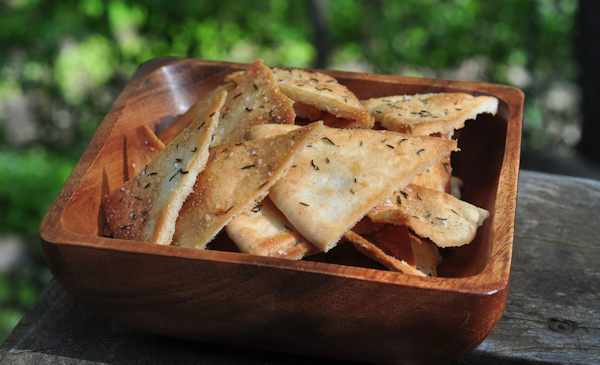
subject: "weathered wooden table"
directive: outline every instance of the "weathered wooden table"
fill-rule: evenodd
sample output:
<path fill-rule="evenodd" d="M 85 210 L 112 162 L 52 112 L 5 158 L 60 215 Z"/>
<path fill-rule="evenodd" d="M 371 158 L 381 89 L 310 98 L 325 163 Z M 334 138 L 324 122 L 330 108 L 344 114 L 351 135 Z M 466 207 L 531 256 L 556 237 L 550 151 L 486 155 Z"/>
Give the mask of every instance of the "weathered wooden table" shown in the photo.
<path fill-rule="evenodd" d="M 510 287 L 505 313 L 491 335 L 475 350 L 451 364 L 600 364 L 600 241 L 596 238 L 600 224 L 600 181 L 522 171 L 520 177 L 515 235 Z M 329 360 L 303 357 L 232 347 L 180 341 L 137 333 L 122 327 L 96 314 L 77 302 L 55 282 L 51 281 L 40 297 L 0 348 L 0 364 L 254 364 L 273 364 L 336 363 Z"/>

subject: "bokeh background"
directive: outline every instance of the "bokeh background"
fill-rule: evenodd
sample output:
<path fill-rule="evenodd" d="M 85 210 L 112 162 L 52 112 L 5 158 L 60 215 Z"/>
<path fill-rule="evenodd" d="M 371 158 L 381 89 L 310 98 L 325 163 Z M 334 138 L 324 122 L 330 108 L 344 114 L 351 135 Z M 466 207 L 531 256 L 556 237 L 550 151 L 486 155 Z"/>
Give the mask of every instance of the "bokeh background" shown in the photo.
<path fill-rule="evenodd" d="M 248 63 L 260 57 L 269 65 L 319 68 L 498 83 L 520 87 L 526 95 L 523 137 L 523 165 L 532 168 L 547 160 L 566 162 L 567 166 L 582 166 L 595 177 L 594 153 L 582 148 L 582 136 L 592 135 L 582 105 L 586 94 L 582 76 L 585 68 L 580 59 L 592 59 L 589 34 L 581 27 L 585 7 L 598 8 L 592 0 L 415 0 L 389 1 L 315 0 L 311 1 L 259 0 L 145 1 L 107 0 L 0 0 L 0 344 L 51 278 L 41 253 L 37 231 L 40 222 L 112 103 L 140 63 L 156 57 L 173 56 Z"/>

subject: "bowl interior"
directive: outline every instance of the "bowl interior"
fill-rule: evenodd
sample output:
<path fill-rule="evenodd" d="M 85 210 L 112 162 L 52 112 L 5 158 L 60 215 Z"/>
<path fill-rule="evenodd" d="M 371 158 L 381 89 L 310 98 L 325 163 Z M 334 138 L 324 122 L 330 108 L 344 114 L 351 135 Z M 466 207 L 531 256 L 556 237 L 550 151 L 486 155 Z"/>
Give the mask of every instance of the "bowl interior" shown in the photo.
<path fill-rule="evenodd" d="M 243 69 L 243 65 L 219 63 L 193 62 L 168 62 L 155 67 L 151 64 L 135 75 L 121 97 L 125 97 L 122 104 L 112 109 L 86 152 L 90 165 L 70 196 L 60 217 L 60 222 L 64 228 L 83 237 L 81 243 L 85 243 L 86 237 L 93 238 L 93 244 L 111 239 L 103 236 L 104 222 L 101 206 L 102 197 L 132 177 L 125 153 L 134 136 L 135 127 L 146 124 L 157 133 L 188 109 L 201 94 L 223 83 L 225 76 L 231 72 Z M 476 238 L 471 244 L 443 252 L 445 258 L 439 269 L 440 277 L 468 277 L 481 273 L 489 263 L 493 255 L 495 213 L 501 171 L 506 158 L 507 131 L 511 112 L 507 102 L 494 93 L 493 85 L 480 88 L 474 83 L 448 83 L 432 80 L 375 75 L 369 75 L 327 71 L 348 87 L 361 99 L 393 95 L 438 92 L 462 91 L 474 94 L 491 94 L 500 98 L 498 115 L 480 115 L 476 120 L 468 121 L 465 128 L 457 133 L 461 152 L 452 154 L 453 173 L 464 181 L 463 199 L 490 212 L 490 216 L 479 229 Z M 229 251 L 236 251 L 226 237 L 221 234 L 213 248 Z M 349 261 L 340 263 L 377 268 L 379 267 Z M 139 244 L 139 251 L 143 252 L 147 245 Z M 335 257 L 330 263 L 335 263 L 339 259 Z"/>

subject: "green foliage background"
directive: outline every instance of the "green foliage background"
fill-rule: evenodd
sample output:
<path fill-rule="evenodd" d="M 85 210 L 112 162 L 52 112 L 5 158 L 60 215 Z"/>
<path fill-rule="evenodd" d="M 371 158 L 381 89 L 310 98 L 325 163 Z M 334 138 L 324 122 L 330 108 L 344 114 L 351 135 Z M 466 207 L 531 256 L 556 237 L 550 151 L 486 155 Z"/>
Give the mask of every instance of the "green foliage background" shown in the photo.
<path fill-rule="evenodd" d="M 0 237 L 19 237 L 27 255 L 19 264 L 0 273 L 0 343 L 4 339 L 50 278 L 41 255 L 37 233 L 38 225 L 116 96 L 140 63 L 156 57 L 175 56 L 248 63 L 260 57 L 269 65 L 304 67 L 314 66 L 320 51 L 318 44 L 324 43 L 326 62 L 318 67 L 426 77 L 453 78 L 517 85 L 526 92 L 524 151 L 542 151 L 549 148 L 569 153 L 578 139 L 577 67 L 572 58 L 577 0 L 452 0 L 356 1 L 352 0 L 308 1 L 263 0 L 145 1 L 141 3 L 122 0 L 3 0 L 0 5 Z M 325 18 L 325 33 L 316 35 L 313 4 Z M 575 100 L 568 106 L 553 104 L 551 91 Z"/>

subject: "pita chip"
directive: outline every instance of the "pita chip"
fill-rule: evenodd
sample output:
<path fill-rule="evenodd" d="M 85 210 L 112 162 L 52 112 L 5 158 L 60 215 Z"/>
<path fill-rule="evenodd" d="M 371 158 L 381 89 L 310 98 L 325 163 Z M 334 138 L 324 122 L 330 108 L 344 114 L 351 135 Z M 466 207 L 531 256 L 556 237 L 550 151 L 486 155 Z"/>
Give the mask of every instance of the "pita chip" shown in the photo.
<path fill-rule="evenodd" d="M 382 223 L 374 222 L 367 216 L 365 216 L 353 226 L 351 230 L 357 234 L 362 235 L 372 233 L 377 231 L 382 228 L 388 224 Z"/>
<path fill-rule="evenodd" d="M 411 184 L 393 194 L 392 198 L 386 199 L 384 203 L 374 208 L 368 215 L 373 221 L 409 226 L 416 234 L 422 237 L 431 239 L 438 247 L 453 247 L 460 246 L 470 243 L 475 237 L 478 228 L 489 215 L 488 211 L 477 207 L 469 203 L 457 199 L 450 194 Z"/>
<path fill-rule="evenodd" d="M 231 98 L 236 85 L 235 83 L 230 83 L 218 86 L 209 92 L 204 94 L 183 114 L 177 118 L 168 126 L 164 130 L 158 134 L 158 138 L 164 143 L 167 144 L 173 140 L 203 111 L 225 90 L 228 94 L 227 100 Z"/>
<path fill-rule="evenodd" d="M 294 102 L 294 109 L 297 118 L 303 119 L 309 121 L 309 122 L 321 120 L 321 117 L 323 113 L 320 109 L 312 105 L 305 104 L 301 102 Z"/>
<path fill-rule="evenodd" d="M 450 161 L 450 154 L 445 156 L 438 162 L 434 164 L 418 175 L 410 182 L 413 184 L 429 188 L 435 190 L 449 193 L 451 190 L 451 179 L 452 167 Z"/>
<path fill-rule="evenodd" d="M 236 216 L 253 208 L 266 196 L 273 184 L 287 173 L 295 159 L 304 150 L 307 145 L 318 140 L 323 129 L 322 122 L 315 122 L 305 127 L 283 134 L 267 138 L 250 140 L 242 143 L 230 143 L 211 147 L 209 161 L 205 169 L 198 177 L 193 190 L 180 211 L 173 240 L 174 245 L 202 249 Z"/>
<path fill-rule="evenodd" d="M 269 67 L 265 66 L 261 59 L 250 64 L 236 81 L 237 85 L 230 98 L 225 105 L 222 112 L 222 117 L 217 128 L 213 145 L 242 142 L 248 140 L 248 134 L 252 125 L 271 123 L 293 124 L 296 116 L 293 107 L 293 101 L 280 91 L 275 78 Z"/>
<path fill-rule="evenodd" d="M 448 154 L 438 162 L 428 168 L 411 181 L 411 184 L 418 185 L 439 191 L 450 192 L 451 190 L 451 177 L 453 169 L 451 163 L 451 154 Z M 441 135 L 439 134 L 435 134 L 431 136 L 447 139 L 451 139 L 451 133 Z"/>
<path fill-rule="evenodd" d="M 225 231 L 241 252 L 255 255 L 277 257 L 297 260 L 316 253 L 320 251 L 300 234 L 270 200 L 268 196 L 249 211 L 243 213 L 232 219 L 225 227 Z"/>
<path fill-rule="evenodd" d="M 421 276 L 437 276 L 437 267 L 441 261 L 441 256 L 436 245 L 413 234 L 404 226 L 397 226 L 389 224 L 383 228 L 370 234 L 359 235 L 353 231 L 350 231 L 344 235 L 359 251 L 393 271 L 397 271 L 407 274 Z"/>
<path fill-rule="evenodd" d="M 371 116 L 371 121 L 366 123 L 362 120 L 358 120 L 345 118 L 339 118 L 332 114 L 327 113 L 323 113 L 322 118 L 321 118 L 326 126 L 331 128 L 352 129 L 356 128 L 363 129 L 371 129 L 374 125 L 374 117 Z"/>
<path fill-rule="evenodd" d="M 319 72 L 309 70 L 289 68 L 281 68 L 273 67 L 271 69 L 277 80 L 278 85 L 282 92 L 296 102 L 308 105 L 314 106 L 320 110 L 325 111 L 337 117 L 355 121 L 354 124 L 360 127 L 370 129 L 373 125 L 374 121 L 368 111 L 361 103 L 357 97 L 345 86 L 341 84 L 334 78 Z M 239 73 L 235 73 L 227 76 L 226 81 L 237 81 L 239 77 Z"/>
<path fill-rule="evenodd" d="M 409 231 L 409 236 L 414 258 L 415 258 L 415 266 L 419 271 L 427 276 L 437 276 L 437 268 L 442 261 L 442 257 L 438 249 L 437 245 L 428 239 L 420 237 Z"/>
<path fill-rule="evenodd" d="M 426 94 L 391 96 L 366 100 L 361 102 L 382 126 L 389 130 L 417 135 L 430 135 L 436 133 L 451 133 L 456 129 L 464 128 L 465 120 L 474 119 L 481 113 L 496 114 L 498 106 L 498 99 L 490 96 L 474 96 L 464 93 L 431 93 Z"/>
<path fill-rule="evenodd" d="M 325 128 L 322 137 L 316 142 L 307 147 L 297 159 L 285 178 L 277 182 L 270 190 L 270 198 L 300 233 L 325 253 L 336 245 L 340 238 L 368 212 L 396 191 L 405 186 L 418 174 L 456 148 L 456 141 L 430 137 L 414 137 L 395 132 L 360 129 L 347 129 Z M 280 133 L 296 126 L 278 125 L 260 125 L 252 128 L 252 136 L 257 137 Z"/>
<path fill-rule="evenodd" d="M 165 146 L 163 142 L 159 140 L 152 130 L 147 125 L 143 125 L 136 128 L 134 140 L 132 143 L 127 143 L 127 152 L 128 176 L 132 177 L 138 174 Z"/>
<path fill-rule="evenodd" d="M 226 92 L 224 92 L 177 137 L 169 144 L 136 175 L 114 191 L 104 199 L 103 206 L 105 217 L 114 237 L 166 245 L 171 242 L 178 213 L 183 203 L 191 191 L 197 176 L 204 167 L 207 161 L 209 148 L 215 128 L 219 119 L 219 112 L 226 98 Z"/>
<path fill-rule="evenodd" d="M 450 181 L 450 191 L 449 193 L 458 199 L 462 199 L 462 189 L 464 185 L 463 180 L 455 176 L 451 176 Z"/>

